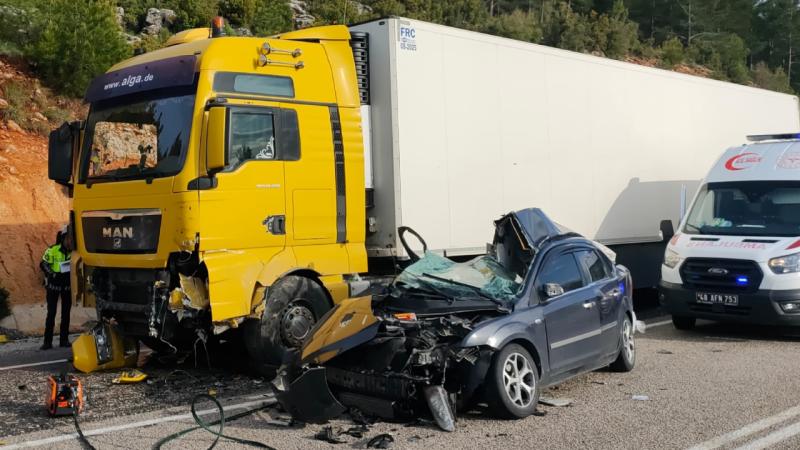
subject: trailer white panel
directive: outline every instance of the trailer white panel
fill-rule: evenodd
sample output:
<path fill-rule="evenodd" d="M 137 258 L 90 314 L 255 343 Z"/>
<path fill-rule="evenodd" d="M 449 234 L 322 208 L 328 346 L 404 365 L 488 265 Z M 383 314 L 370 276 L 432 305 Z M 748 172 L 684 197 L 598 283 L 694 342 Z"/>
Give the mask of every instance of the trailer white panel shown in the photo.
<path fill-rule="evenodd" d="M 669 219 L 678 224 L 683 186 L 691 195 L 722 149 L 743 143 L 746 135 L 800 131 L 798 97 L 411 20 L 393 18 L 353 26 L 354 30 L 369 32 L 372 154 L 376 206 L 367 215 L 376 217 L 378 232 L 368 236 L 370 255 L 394 254 L 396 226 L 405 225 L 416 229 L 427 241 L 430 248 L 452 254 L 480 254 L 493 233 L 492 221 L 508 211 L 534 206 L 543 208 L 551 218 L 606 244 L 651 242 L 660 240 L 659 221 Z"/>

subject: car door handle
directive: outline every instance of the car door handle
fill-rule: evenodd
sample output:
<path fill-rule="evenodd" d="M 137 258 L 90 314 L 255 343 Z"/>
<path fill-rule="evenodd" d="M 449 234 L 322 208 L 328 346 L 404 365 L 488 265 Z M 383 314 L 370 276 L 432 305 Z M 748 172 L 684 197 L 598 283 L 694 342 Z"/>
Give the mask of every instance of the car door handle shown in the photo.
<path fill-rule="evenodd" d="M 590 309 L 594 307 L 595 303 L 594 301 L 590 301 L 582 304 L 583 308 L 588 309 Z"/>

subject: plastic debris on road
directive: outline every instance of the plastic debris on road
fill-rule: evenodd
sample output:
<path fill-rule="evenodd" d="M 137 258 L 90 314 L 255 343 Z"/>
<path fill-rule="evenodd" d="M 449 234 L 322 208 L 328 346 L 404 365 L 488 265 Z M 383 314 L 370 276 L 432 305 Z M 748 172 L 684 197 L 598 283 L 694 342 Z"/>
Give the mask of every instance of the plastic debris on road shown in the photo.
<path fill-rule="evenodd" d="M 646 401 L 650 400 L 649 396 L 643 395 L 633 395 L 632 398 L 632 400 L 641 401 Z"/>
<path fill-rule="evenodd" d="M 542 396 L 539 399 L 539 403 L 549 406 L 560 407 L 567 407 L 573 404 L 573 400 L 568 398 L 558 398 Z"/>

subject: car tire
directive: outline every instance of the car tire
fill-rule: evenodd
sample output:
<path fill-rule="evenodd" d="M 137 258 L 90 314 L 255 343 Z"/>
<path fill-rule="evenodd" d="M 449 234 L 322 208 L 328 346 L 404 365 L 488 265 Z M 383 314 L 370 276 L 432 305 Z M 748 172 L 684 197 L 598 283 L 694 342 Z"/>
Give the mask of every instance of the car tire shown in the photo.
<path fill-rule="evenodd" d="M 526 417 L 533 414 L 537 406 L 540 392 L 538 369 L 534 360 L 526 349 L 517 344 L 509 344 L 494 355 L 493 362 L 490 368 L 485 385 L 485 397 L 490 410 L 497 417 L 507 419 L 517 419 Z"/>
<path fill-rule="evenodd" d="M 267 290 L 265 310 L 260 320 L 250 319 L 244 325 L 244 337 L 246 347 L 255 371 L 264 376 L 271 376 L 284 361 L 288 353 L 293 349 L 299 349 L 318 319 L 324 315 L 331 307 L 325 290 L 313 280 L 299 276 L 287 276 L 277 281 Z"/>
<path fill-rule="evenodd" d="M 619 372 L 628 372 L 634 369 L 636 359 L 635 344 L 634 336 L 635 330 L 630 318 L 626 315 L 621 328 L 620 329 L 620 351 L 615 361 L 611 363 L 609 367 L 612 371 Z"/>
<path fill-rule="evenodd" d="M 690 330 L 694 328 L 696 323 L 696 318 L 690 317 L 676 316 L 672 316 L 672 321 L 675 328 L 679 330 Z"/>

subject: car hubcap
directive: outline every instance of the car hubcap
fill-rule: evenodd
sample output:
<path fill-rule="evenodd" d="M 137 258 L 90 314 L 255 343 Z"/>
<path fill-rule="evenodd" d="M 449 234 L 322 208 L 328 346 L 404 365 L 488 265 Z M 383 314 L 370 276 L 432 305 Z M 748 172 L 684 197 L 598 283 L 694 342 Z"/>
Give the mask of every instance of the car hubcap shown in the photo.
<path fill-rule="evenodd" d="M 507 396 L 517 407 L 528 407 L 532 403 L 535 389 L 535 379 L 531 364 L 526 357 L 518 353 L 512 353 L 506 359 L 503 365 L 503 380 Z"/>
<path fill-rule="evenodd" d="M 310 309 L 303 305 L 297 304 L 293 304 L 288 307 L 284 314 L 282 321 L 282 333 L 284 341 L 289 347 L 300 347 L 310 331 L 315 321 L 313 314 Z"/>
<path fill-rule="evenodd" d="M 628 320 L 625 320 L 622 332 L 623 350 L 625 354 L 627 361 L 633 361 L 635 353 L 634 341 L 633 328 Z"/>

